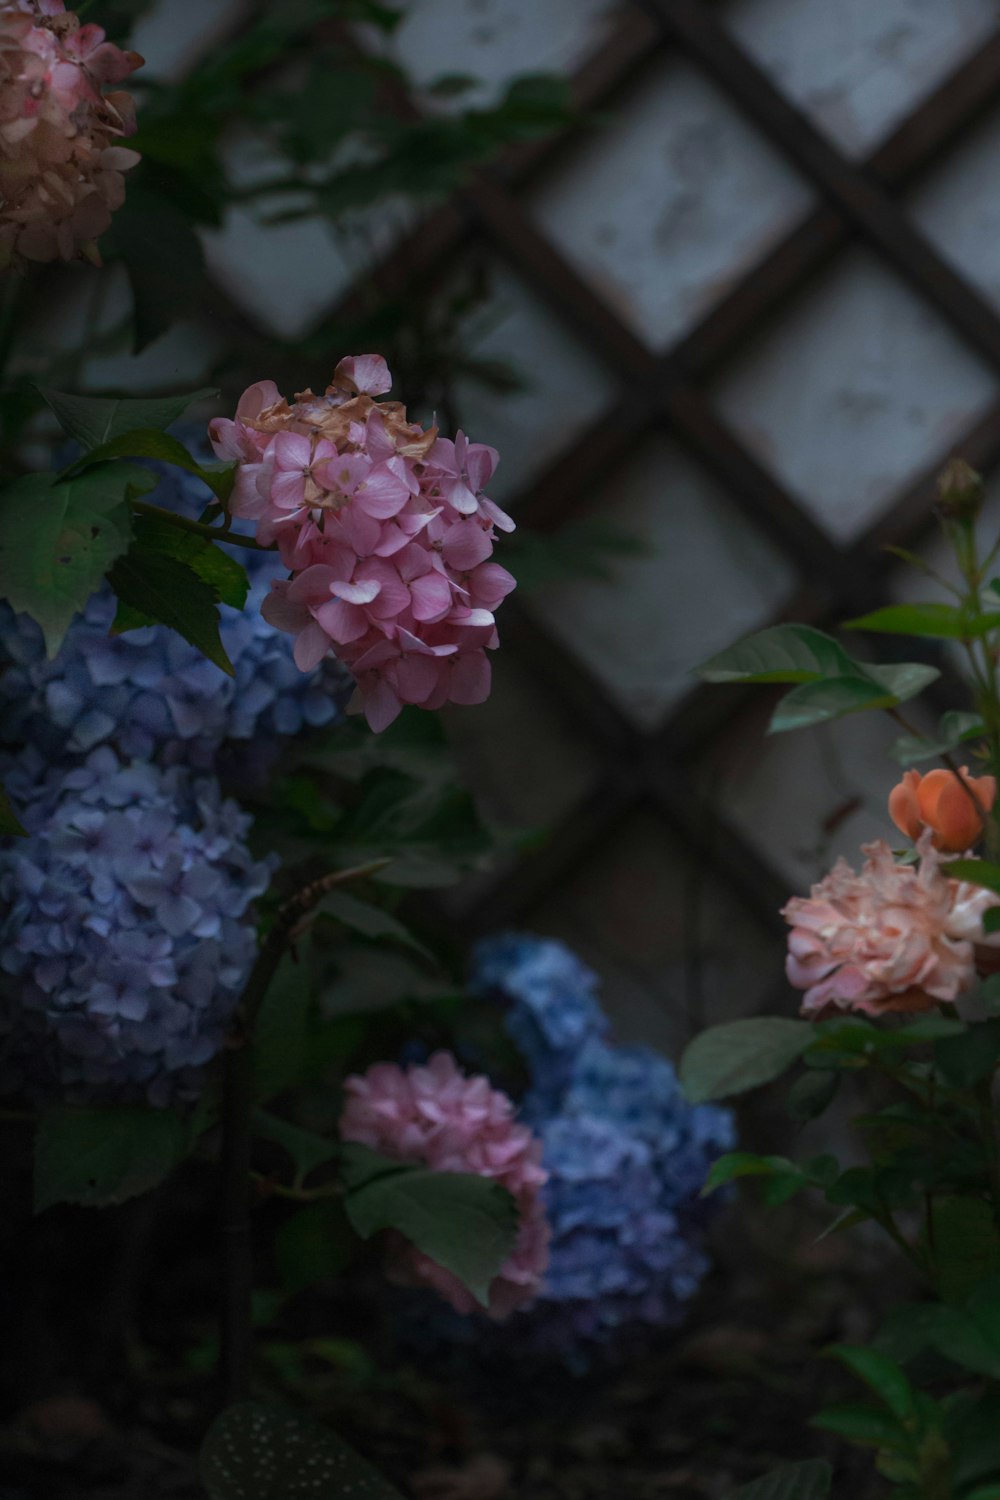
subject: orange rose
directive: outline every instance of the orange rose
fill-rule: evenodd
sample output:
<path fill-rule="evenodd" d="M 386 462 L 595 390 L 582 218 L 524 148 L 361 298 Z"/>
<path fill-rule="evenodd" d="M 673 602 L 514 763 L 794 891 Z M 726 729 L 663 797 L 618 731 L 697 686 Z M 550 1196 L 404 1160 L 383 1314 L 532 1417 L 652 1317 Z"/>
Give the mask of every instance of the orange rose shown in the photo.
<path fill-rule="evenodd" d="M 911 768 L 889 796 L 889 814 L 896 826 L 915 843 L 925 828 L 933 830 L 933 844 L 938 850 L 948 853 L 964 853 L 982 839 L 984 817 L 992 809 L 996 794 L 996 782 L 993 776 L 972 777 L 966 767 L 961 767 L 960 778 L 950 769 L 938 768 L 923 775 Z"/>

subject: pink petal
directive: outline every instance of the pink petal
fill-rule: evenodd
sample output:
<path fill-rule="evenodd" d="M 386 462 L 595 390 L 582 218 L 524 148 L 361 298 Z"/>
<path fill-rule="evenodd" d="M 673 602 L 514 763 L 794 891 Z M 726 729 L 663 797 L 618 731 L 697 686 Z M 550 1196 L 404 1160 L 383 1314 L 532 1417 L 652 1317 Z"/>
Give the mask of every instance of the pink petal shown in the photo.
<path fill-rule="evenodd" d="M 484 496 L 480 500 L 480 514 L 499 530 L 509 534 L 517 528 L 512 518 L 491 500 Z"/>
<path fill-rule="evenodd" d="M 380 520 L 388 519 L 398 514 L 410 498 L 411 491 L 404 472 L 400 472 L 404 460 L 393 458 L 373 469 L 357 492 L 356 503 L 369 515 Z"/>
<path fill-rule="evenodd" d="M 387 393 L 391 389 L 392 379 L 385 360 L 381 355 L 368 354 L 348 357 L 341 360 L 336 369 L 334 378 L 341 377 L 350 382 L 359 393 L 369 394 L 373 396 Z"/>
<path fill-rule="evenodd" d="M 442 554 L 447 564 L 461 572 L 468 572 L 491 556 L 493 548 L 489 535 L 476 520 L 467 520 L 455 523 L 447 532 L 442 547 Z"/>
<path fill-rule="evenodd" d="M 289 594 L 292 602 L 304 604 L 315 604 L 324 602 L 329 598 L 333 584 L 341 577 L 335 568 L 329 565 L 316 563 L 306 568 L 293 579 L 289 586 Z"/>
<path fill-rule="evenodd" d="M 448 670 L 433 656 L 419 654 L 403 655 L 391 673 L 397 690 L 404 702 L 415 704 L 423 703 L 435 688 L 443 670 Z"/>
<path fill-rule="evenodd" d="M 311 621 L 297 637 L 293 653 L 294 660 L 300 671 L 310 672 L 324 659 L 331 647 L 331 640 L 324 630 L 315 621 Z"/>
<path fill-rule="evenodd" d="M 297 634 L 307 627 L 311 621 L 311 616 L 305 607 L 290 600 L 288 596 L 288 582 L 275 580 L 272 584 L 270 593 L 266 595 L 261 604 L 261 615 L 266 621 L 277 629 L 290 633 Z"/>
<path fill-rule="evenodd" d="M 338 598 L 352 605 L 365 605 L 370 603 L 378 597 L 381 591 L 381 584 L 373 579 L 367 578 L 357 582 L 334 581 L 330 586 L 330 592 Z"/>
<path fill-rule="evenodd" d="M 338 599 L 332 599 L 316 609 L 315 618 L 329 637 L 339 644 L 348 644 L 363 637 L 369 629 L 369 621 L 364 611 L 357 606 Z"/>
<path fill-rule="evenodd" d="M 449 699 L 456 704 L 471 705 L 482 703 L 489 696 L 491 681 L 491 665 L 484 652 L 478 651 L 459 656 L 455 661 L 452 669 Z"/>
<path fill-rule="evenodd" d="M 410 586 L 411 606 L 415 620 L 430 621 L 441 618 L 451 608 L 452 602 L 451 588 L 447 580 L 441 574 L 432 571 L 413 581 Z"/>
<path fill-rule="evenodd" d="M 238 403 L 236 414 L 239 419 L 245 422 L 251 422 L 264 410 L 279 402 L 282 397 L 274 381 L 266 380 L 256 383 L 245 390 Z"/>
<path fill-rule="evenodd" d="M 398 696 L 389 683 L 382 676 L 373 680 L 370 687 L 367 683 L 360 685 L 363 699 L 363 710 L 370 728 L 376 733 L 381 732 L 397 718 L 403 706 Z"/>
<path fill-rule="evenodd" d="M 285 430 L 277 434 L 274 444 L 275 459 L 278 468 L 284 470 L 296 469 L 301 470 L 309 467 L 312 456 L 312 446 L 309 437 L 303 434 Z"/>

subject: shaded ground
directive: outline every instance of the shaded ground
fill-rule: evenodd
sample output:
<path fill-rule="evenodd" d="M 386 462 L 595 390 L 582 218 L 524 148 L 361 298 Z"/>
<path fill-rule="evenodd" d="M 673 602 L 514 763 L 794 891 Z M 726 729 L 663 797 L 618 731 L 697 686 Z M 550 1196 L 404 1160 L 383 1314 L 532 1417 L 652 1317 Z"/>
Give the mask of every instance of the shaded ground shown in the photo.
<path fill-rule="evenodd" d="M 681 1333 L 662 1337 L 613 1368 L 581 1380 L 524 1366 L 446 1376 L 437 1357 L 407 1368 L 388 1363 L 390 1331 L 378 1319 L 382 1290 L 370 1279 L 302 1294 L 265 1331 L 264 1386 L 310 1405 L 387 1471 L 413 1500 L 718 1500 L 777 1461 L 815 1455 L 826 1441 L 805 1425 L 820 1404 L 845 1392 L 840 1371 L 817 1355 L 830 1340 L 866 1338 L 888 1305 L 907 1291 L 891 1252 L 855 1236 L 816 1241 L 817 1224 L 796 1207 L 762 1213 L 744 1202 L 717 1226 L 717 1268 Z M 193 1500 L 200 1495 L 192 1451 L 214 1408 L 211 1312 L 215 1291 L 207 1175 L 195 1166 L 164 1194 L 100 1214 L 50 1210 L 24 1235 L 0 1229 L 7 1271 L 3 1387 L 6 1425 L 0 1435 L 0 1500 Z M 837 1494 L 872 1500 L 885 1492 L 870 1482 L 870 1463 L 837 1452 Z"/>

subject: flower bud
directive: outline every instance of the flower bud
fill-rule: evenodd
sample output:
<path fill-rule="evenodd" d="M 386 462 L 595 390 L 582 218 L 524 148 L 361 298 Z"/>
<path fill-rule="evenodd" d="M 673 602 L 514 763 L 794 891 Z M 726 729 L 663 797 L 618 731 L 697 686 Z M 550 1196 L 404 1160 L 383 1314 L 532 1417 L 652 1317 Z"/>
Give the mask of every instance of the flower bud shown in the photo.
<path fill-rule="evenodd" d="M 962 458 L 956 457 L 949 460 L 937 479 L 938 508 L 941 515 L 948 519 L 974 519 L 979 513 L 983 502 L 984 490 L 982 477 Z"/>
<path fill-rule="evenodd" d="M 967 767 L 961 767 L 960 776 L 949 769 L 937 768 L 923 775 L 915 770 L 909 770 L 891 792 L 888 805 L 890 817 L 900 831 L 915 842 L 926 829 L 932 829 L 934 847 L 944 853 L 964 853 L 978 843 L 983 835 L 983 824 L 995 801 L 996 783 L 994 776 L 971 777 Z"/>

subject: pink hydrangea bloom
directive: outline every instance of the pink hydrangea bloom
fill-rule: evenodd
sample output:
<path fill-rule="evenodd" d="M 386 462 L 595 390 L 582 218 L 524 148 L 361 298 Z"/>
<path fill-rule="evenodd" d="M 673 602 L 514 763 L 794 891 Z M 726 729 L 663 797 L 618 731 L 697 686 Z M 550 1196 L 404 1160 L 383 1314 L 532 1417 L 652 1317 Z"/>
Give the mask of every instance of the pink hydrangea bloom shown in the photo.
<path fill-rule="evenodd" d="M 502 1318 L 534 1297 L 548 1263 L 549 1231 L 539 1191 L 548 1176 L 541 1167 L 542 1145 L 525 1126 L 515 1123 L 512 1102 L 483 1076 L 465 1076 L 450 1053 L 437 1052 L 426 1065 L 403 1068 L 391 1063 L 379 1063 L 346 1081 L 347 1102 L 339 1125 L 344 1139 L 367 1146 L 395 1160 L 425 1165 L 436 1171 L 473 1173 L 494 1179 L 514 1196 L 520 1220 L 517 1246 L 491 1285 L 488 1310 L 493 1318 Z M 391 1251 L 393 1275 L 403 1284 L 431 1286 L 460 1313 L 472 1313 L 478 1305 L 458 1278 L 398 1236 Z"/>
<path fill-rule="evenodd" d="M 141 57 L 108 43 L 100 26 L 84 24 L 58 0 L 0 0 L 0 269 L 28 261 L 44 262 L 81 256 L 100 264 L 96 240 L 109 226 L 113 212 L 124 202 L 124 173 L 137 163 L 140 155 L 118 143 L 136 129 L 132 98 L 124 91 L 105 93 L 105 86 L 117 84 L 143 63 Z"/>
<path fill-rule="evenodd" d="M 864 846 L 867 861 L 859 875 L 842 859 L 825 878 L 812 888 L 810 898 L 793 898 L 782 911 L 791 930 L 786 971 L 791 984 L 805 991 L 802 1013 L 816 1016 L 828 1007 L 859 1011 L 875 1016 L 894 1011 L 916 1011 L 930 1008 L 936 1001 L 953 1002 L 973 985 L 976 976 L 974 943 L 982 941 L 981 912 L 996 899 L 987 892 L 973 898 L 971 889 L 948 877 L 927 833 L 919 840 L 920 864 L 897 864 L 889 846 L 881 841 Z"/>
<path fill-rule="evenodd" d="M 307 671 L 331 650 L 356 676 L 359 702 L 373 730 L 384 729 L 407 703 L 435 710 L 446 703 L 475 704 L 489 696 L 491 673 L 487 651 L 497 646 L 494 612 L 516 583 L 509 573 L 491 559 L 497 529 L 511 531 L 514 523 L 483 492 L 499 460 L 495 450 L 458 434 L 453 442 L 408 421 L 404 406 L 379 400 L 392 386 L 389 371 L 380 355 L 343 358 L 323 396 L 303 391 L 289 405 L 272 382 L 260 382 L 242 394 L 234 420 L 216 419 L 209 428 L 216 454 L 239 465 L 230 507 L 235 515 L 255 520 L 260 543 L 277 546 L 292 576 L 276 582 L 263 610 L 271 624 L 296 635 L 295 659 Z"/>

